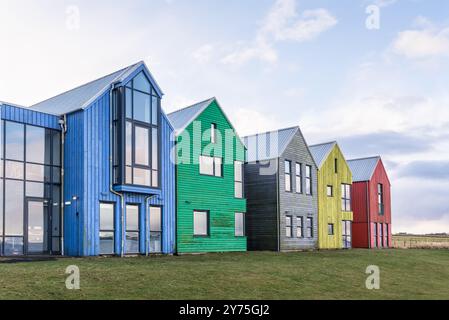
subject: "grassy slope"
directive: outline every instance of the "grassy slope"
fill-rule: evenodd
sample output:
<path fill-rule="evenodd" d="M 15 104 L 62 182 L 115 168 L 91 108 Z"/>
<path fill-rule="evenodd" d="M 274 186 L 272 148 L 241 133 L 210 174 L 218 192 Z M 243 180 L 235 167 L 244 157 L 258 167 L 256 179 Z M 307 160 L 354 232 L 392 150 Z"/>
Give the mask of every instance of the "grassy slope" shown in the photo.
<path fill-rule="evenodd" d="M 391 250 L 379 251 L 353 250 L 351 251 L 336 251 L 281 254 L 267 253 L 216 254 L 199 256 L 137 258 L 59 259 L 54 261 L 10 264 L 0 262 L 0 300 L 5 299 L 449 299 L 449 251 L 413 250 Z M 65 289 L 65 267 L 72 264 L 78 265 L 81 270 L 81 291 L 70 291 Z M 370 264 L 378 265 L 381 269 L 381 291 L 370 291 L 365 288 L 365 269 Z"/>

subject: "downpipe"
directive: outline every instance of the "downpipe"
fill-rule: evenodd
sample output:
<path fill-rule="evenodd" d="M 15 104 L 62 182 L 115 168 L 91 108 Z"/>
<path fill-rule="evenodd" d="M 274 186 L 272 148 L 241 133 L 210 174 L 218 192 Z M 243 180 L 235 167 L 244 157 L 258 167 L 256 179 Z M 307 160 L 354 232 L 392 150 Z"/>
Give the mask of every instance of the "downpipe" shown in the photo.
<path fill-rule="evenodd" d="M 61 221 L 60 225 L 61 225 L 60 231 L 61 237 L 61 249 L 60 251 L 63 257 L 65 253 L 64 250 L 65 246 L 64 237 L 64 216 L 65 210 L 64 191 L 65 183 L 64 185 L 65 179 L 65 170 L 64 166 L 65 156 L 65 136 L 67 132 L 67 115 L 64 115 L 62 119 L 60 119 L 59 124 L 61 128 L 61 179 L 60 202 L 60 217 Z"/>
<path fill-rule="evenodd" d="M 125 219 L 125 198 L 124 194 L 118 192 L 113 189 L 113 137 L 113 91 L 117 83 L 112 83 L 109 95 L 110 111 L 109 119 L 110 121 L 110 128 L 109 143 L 110 147 L 109 150 L 110 156 L 109 154 L 110 172 L 110 192 L 120 197 L 121 205 L 121 224 L 120 228 L 121 234 L 121 248 L 120 257 L 124 257 L 125 235 L 125 225 L 124 227 Z"/>

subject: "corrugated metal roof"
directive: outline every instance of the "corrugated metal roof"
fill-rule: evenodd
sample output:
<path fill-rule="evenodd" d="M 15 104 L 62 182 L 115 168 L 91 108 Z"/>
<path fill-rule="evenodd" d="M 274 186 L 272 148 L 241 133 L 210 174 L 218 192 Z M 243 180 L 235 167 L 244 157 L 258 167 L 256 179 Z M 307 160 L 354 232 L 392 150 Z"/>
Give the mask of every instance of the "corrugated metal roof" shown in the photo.
<path fill-rule="evenodd" d="M 356 182 L 367 181 L 371 180 L 378 163 L 382 159 L 378 156 L 374 157 L 359 159 L 355 159 L 347 161 L 350 168 L 353 174 L 353 181 Z"/>
<path fill-rule="evenodd" d="M 278 130 L 250 136 L 244 137 L 244 141 L 247 148 L 247 161 L 249 162 L 262 161 L 266 160 L 279 158 L 284 152 L 287 147 L 298 130 L 300 130 L 298 126 L 294 127 Z"/>
<path fill-rule="evenodd" d="M 327 157 L 333 148 L 337 143 L 338 142 L 332 141 L 334 142 L 330 142 L 309 146 L 309 148 L 316 163 L 319 169 L 320 168 L 321 168 Z"/>
<path fill-rule="evenodd" d="M 70 113 L 87 107 L 111 87 L 112 84 L 126 80 L 134 71 L 143 66 L 148 73 L 152 85 L 162 94 L 159 87 L 151 75 L 144 62 L 142 61 L 98 79 L 61 94 L 31 106 L 30 109 L 37 111 L 60 115 Z"/>
<path fill-rule="evenodd" d="M 180 133 L 193 121 L 215 100 L 215 98 L 211 98 L 206 100 L 184 108 L 169 114 L 167 116 L 174 128 L 176 133 Z"/>

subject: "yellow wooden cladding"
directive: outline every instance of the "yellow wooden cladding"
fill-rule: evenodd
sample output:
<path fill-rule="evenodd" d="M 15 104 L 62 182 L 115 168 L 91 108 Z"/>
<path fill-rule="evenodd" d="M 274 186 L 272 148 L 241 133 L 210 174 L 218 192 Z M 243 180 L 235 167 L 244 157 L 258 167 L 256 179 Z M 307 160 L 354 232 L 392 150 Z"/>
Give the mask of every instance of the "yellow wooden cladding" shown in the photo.
<path fill-rule="evenodd" d="M 336 143 L 319 170 L 318 175 L 318 243 L 320 249 L 343 249 L 342 221 L 353 221 L 353 212 L 344 212 L 342 209 L 342 197 L 341 184 L 347 184 L 352 185 L 352 173 L 339 147 Z M 334 224 L 334 234 L 329 236 L 328 224 Z M 333 196 L 328 196 L 328 186 L 332 186 L 333 190 Z M 337 174 L 335 168 L 335 159 L 337 159 Z"/>

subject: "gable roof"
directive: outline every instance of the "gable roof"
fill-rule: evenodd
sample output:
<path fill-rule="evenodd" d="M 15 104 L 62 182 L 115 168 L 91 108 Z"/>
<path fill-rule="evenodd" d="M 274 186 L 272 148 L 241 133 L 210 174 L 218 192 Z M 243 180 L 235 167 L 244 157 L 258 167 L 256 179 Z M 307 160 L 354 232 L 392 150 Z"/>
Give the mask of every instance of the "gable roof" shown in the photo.
<path fill-rule="evenodd" d="M 125 82 L 136 72 L 141 70 L 145 72 L 151 83 L 159 95 L 162 97 L 163 93 L 151 74 L 143 61 L 139 62 L 98 79 L 85 84 L 56 96 L 31 106 L 30 109 L 37 111 L 60 115 L 69 113 L 86 108 L 98 98 L 111 88 L 112 85 Z"/>
<path fill-rule="evenodd" d="M 250 162 L 260 161 L 274 159 L 281 157 L 284 152 L 292 140 L 296 133 L 300 130 L 299 126 L 294 126 L 296 127 L 287 128 L 244 137 L 245 144 L 247 148 L 247 161 Z M 271 140 L 270 136 L 277 133 L 277 148 L 273 148 L 271 145 Z"/>
<path fill-rule="evenodd" d="M 311 152 L 314 159 L 317 164 L 318 168 L 321 168 L 330 153 L 334 147 L 338 143 L 335 141 L 331 141 L 333 142 L 329 142 L 315 145 L 309 146 Z"/>
<path fill-rule="evenodd" d="M 203 113 L 205 109 L 209 107 L 213 102 L 215 102 L 234 131 L 237 137 L 245 148 L 245 144 L 238 134 L 235 128 L 232 124 L 229 118 L 226 114 L 215 96 L 211 98 L 203 101 L 176 111 L 169 114 L 167 116 L 173 127 L 175 131 L 176 135 L 178 135 L 184 131 L 189 125 Z"/>
<path fill-rule="evenodd" d="M 178 134 L 185 130 L 187 126 L 191 124 L 216 98 L 211 98 L 206 100 L 170 113 L 167 115 L 170 121 L 175 129 L 176 133 Z"/>
<path fill-rule="evenodd" d="M 374 156 L 376 157 L 371 157 L 359 159 L 355 159 L 347 161 L 350 168 L 353 174 L 353 182 L 370 181 L 381 158 L 380 156 Z"/>

